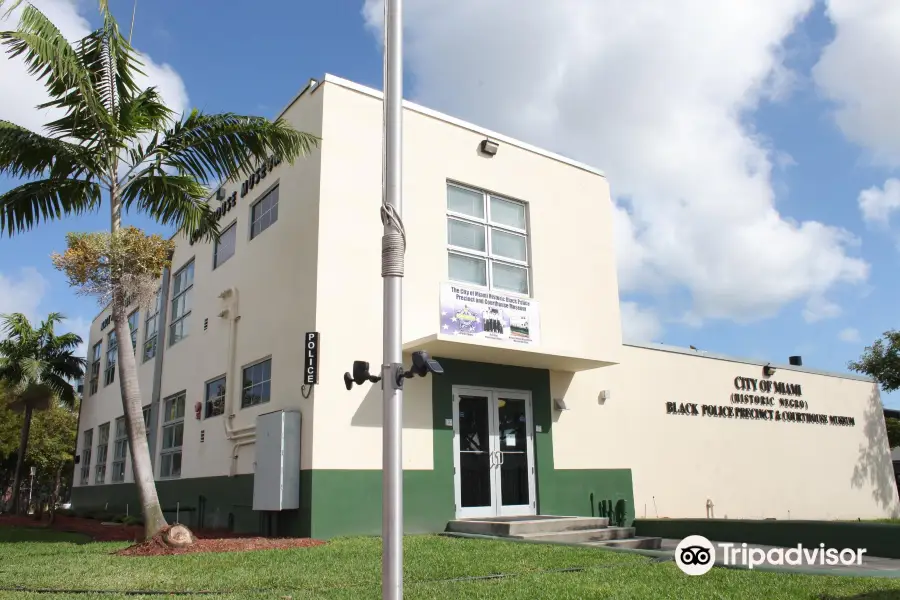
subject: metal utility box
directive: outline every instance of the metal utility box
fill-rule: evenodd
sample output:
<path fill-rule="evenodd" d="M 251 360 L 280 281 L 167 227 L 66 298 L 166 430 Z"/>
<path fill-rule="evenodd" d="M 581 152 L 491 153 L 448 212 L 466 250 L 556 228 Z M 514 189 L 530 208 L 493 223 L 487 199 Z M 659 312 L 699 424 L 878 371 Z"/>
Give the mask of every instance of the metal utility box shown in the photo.
<path fill-rule="evenodd" d="M 284 410 L 258 415 L 256 422 L 255 462 L 253 510 L 264 511 L 279 511 L 299 508 L 300 490 L 300 452 L 301 412 L 294 410 Z"/>

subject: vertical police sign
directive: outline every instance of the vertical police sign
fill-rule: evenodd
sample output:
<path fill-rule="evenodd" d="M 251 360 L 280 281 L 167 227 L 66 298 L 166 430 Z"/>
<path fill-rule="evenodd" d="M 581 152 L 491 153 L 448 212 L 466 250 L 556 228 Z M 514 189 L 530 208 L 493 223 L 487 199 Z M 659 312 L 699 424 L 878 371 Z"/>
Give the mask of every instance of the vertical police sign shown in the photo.
<path fill-rule="evenodd" d="M 304 384 L 309 385 L 313 385 L 318 383 L 318 362 L 319 336 L 319 332 L 307 332 L 305 335 L 305 357 Z"/>

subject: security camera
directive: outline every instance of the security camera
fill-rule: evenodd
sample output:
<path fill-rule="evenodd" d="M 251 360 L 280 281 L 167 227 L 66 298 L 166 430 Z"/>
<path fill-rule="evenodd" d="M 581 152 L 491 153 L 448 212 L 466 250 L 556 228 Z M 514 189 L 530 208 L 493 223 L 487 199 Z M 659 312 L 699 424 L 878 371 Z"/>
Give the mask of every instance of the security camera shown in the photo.
<path fill-rule="evenodd" d="M 367 381 L 374 383 L 381 381 L 381 377 L 371 375 L 369 369 L 369 363 L 364 361 L 353 361 L 352 373 L 346 372 L 343 377 L 344 383 L 348 390 L 351 390 L 353 383 L 361 385 Z"/>
<path fill-rule="evenodd" d="M 423 377 L 429 373 L 438 374 L 443 374 L 443 369 L 439 362 L 431 358 L 427 352 L 423 351 L 417 351 L 412 354 L 412 363 L 411 372 L 416 375 Z"/>

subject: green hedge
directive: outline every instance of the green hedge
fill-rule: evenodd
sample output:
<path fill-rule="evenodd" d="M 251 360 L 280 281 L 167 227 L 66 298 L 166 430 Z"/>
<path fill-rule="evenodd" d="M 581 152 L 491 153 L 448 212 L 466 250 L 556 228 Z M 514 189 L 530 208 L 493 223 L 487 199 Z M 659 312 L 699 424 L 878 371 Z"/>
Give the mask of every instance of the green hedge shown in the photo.
<path fill-rule="evenodd" d="M 832 548 L 866 548 L 866 555 L 890 558 L 900 558 L 900 525 L 870 522 L 775 520 L 700 519 L 635 519 L 636 535 L 677 539 L 681 539 L 690 535 L 701 535 L 712 541 L 743 543 L 787 547 L 795 547 L 799 544 L 809 548 L 818 547 L 820 543 Z"/>

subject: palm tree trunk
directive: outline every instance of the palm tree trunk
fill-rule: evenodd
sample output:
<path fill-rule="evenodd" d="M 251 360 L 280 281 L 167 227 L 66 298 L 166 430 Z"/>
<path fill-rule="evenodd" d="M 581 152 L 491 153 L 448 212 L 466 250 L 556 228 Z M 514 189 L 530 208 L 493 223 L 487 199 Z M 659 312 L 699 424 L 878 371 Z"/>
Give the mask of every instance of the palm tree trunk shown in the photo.
<path fill-rule="evenodd" d="M 138 489 L 145 526 L 145 537 L 149 539 L 167 525 L 157 494 L 143 415 L 143 409 L 137 374 L 136 360 L 131 344 L 130 329 L 122 302 L 114 301 L 113 318 L 118 344 L 118 353 L 117 366 L 126 426 L 128 435 L 135 483 Z"/>
<path fill-rule="evenodd" d="M 10 512 L 18 515 L 20 507 L 20 492 L 22 473 L 24 467 L 25 457 L 33 412 L 33 408 L 31 403 L 26 403 L 24 415 L 24 420 L 20 438 L 20 442 L 14 474 Z"/>
<path fill-rule="evenodd" d="M 55 481 L 49 509 L 50 515 L 49 522 L 50 526 L 54 523 L 56 514 L 56 508 L 60 498 L 60 493 L 63 465 L 60 465 L 57 469 L 55 477 Z"/>

